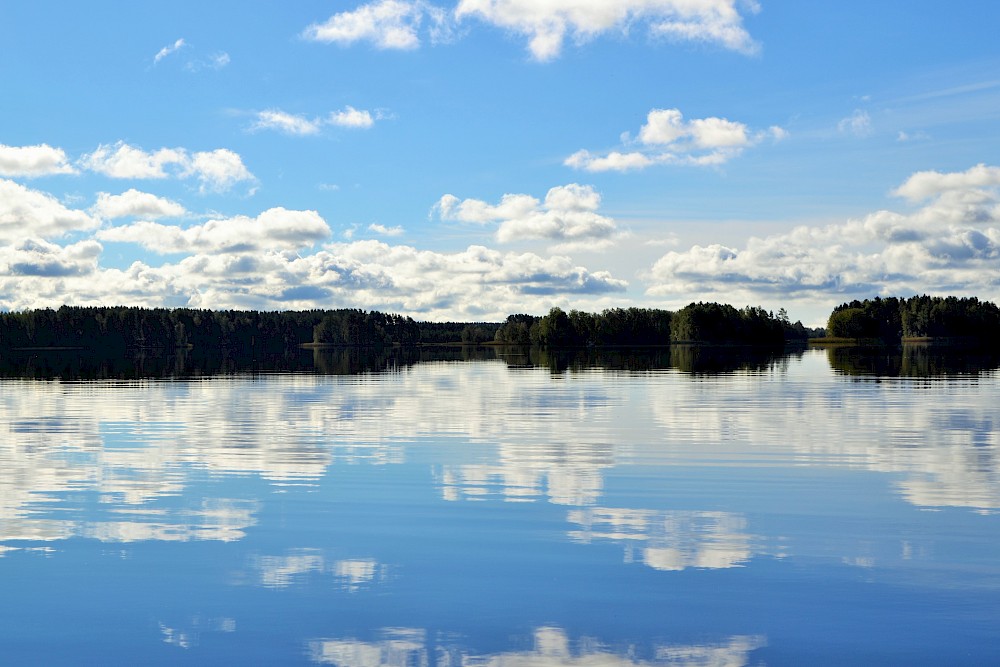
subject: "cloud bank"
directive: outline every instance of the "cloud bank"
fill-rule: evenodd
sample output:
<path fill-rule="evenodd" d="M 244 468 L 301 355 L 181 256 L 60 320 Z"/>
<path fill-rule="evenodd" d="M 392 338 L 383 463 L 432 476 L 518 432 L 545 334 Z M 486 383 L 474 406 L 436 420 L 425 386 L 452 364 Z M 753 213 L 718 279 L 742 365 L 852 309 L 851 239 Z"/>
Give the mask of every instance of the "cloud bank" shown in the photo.
<path fill-rule="evenodd" d="M 904 295 L 916 293 L 967 294 L 996 299 L 1000 294 L 1000 169 L 980 164 L 964 172 L 942 174 L 934 171 L 915 173 L 893 193 L 919 205 L 915 210 L 903 213 L 883 210 L 846 222 L 817 227 L 799 226 L 788 232 L 762 238 L 752 237 L 741 247 L 715 244 L 668 252 L 657 261 L 647 275 L 649 295 L 662 296 L 697 293 L 707 298 L 733 299 L 737 295 L 814 299 L 826 302 L 883 294 Z"/>

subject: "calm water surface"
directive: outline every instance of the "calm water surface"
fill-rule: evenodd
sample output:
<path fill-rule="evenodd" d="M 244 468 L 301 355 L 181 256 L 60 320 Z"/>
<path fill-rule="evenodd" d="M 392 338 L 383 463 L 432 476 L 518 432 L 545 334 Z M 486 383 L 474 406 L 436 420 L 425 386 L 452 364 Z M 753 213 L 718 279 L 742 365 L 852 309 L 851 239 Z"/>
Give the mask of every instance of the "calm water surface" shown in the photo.
<path fill-rule="evenodd" d="M 566 666 L 884 664 L 1000 664 L 1000 376 L 993 363 L 838 350 L 742 361 L 716 356 L 644 360 L 620 353 L 609 360 L 482 355 L 483 360 L 392 364 L 387 371 L 334 375 L 313 371 L 77 381 L 59 377 L 0 380 L 0 658 L 4 664 L 320 664 L 350 666 Z M 352 365 L 331 361 L 314 368 L 346 374 Z"/>

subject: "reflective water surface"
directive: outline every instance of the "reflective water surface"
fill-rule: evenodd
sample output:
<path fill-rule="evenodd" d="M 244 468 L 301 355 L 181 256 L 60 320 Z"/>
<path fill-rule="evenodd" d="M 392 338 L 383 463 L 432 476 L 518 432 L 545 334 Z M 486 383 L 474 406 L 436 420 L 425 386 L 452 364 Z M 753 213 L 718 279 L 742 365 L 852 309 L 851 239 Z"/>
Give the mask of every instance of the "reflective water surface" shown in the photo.
<path fill-rule="evenodd" d="M 489 350 L 409 355 L 395 352 L 369 358 L 352 351 L 288 360 L 279 373 L 258 366 L 156 361 L 140 366 L 33 356 L 6 362 L 0 384 L 0 649 L 4 664 L 241 664 L 577 666 L 603 665 L 1000 664 L 1000 376 L 994 356 L 920 348 L 900 351 L 821 350 L 747 355 L 678 348 L 646 354 Z"/>

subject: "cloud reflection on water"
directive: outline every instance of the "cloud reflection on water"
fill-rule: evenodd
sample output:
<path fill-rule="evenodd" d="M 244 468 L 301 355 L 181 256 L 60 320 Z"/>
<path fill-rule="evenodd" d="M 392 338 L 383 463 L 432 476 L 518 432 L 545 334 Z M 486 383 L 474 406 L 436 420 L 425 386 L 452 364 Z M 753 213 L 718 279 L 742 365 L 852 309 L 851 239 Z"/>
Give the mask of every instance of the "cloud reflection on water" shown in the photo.
<path fill-rule="evenodd" d="M 304 584 L 309 581 L 309 575 L 329 575 L 337 587 L 348 592 L 354 592 L 385 579 L 388 568 L 372 558 L 331 560 L 318 549 L 293 549 L 283 556 L 256 556 L 252 558 L 251 565 L 256 574 L 256 582 L 265 587 L 279 589 Z"/>
<path fill-rule="evenodd" d="M 658 511 L 614 508 L 590 508 L 570 511 L 567 521 L 580 527 L 567 532 L 569 539 L 582 543 L 604 540 L 622 543 L 626 546 L 626 562 L 636 559 L 657 570 L 679 571 L 687 568 L 722 569 L 741 566 L 750 560 L 753 554 L 750 535 L 745 533 L 747 522 L 744 516 L 726 512 L 682 511 Z"/>
<path fill-rule="evenodd" d="M 583 638 L 573 641 L 562 628 L 555 627 L 540 627 L 534 630 L 531 649 L 483 655 L 472 653 L 452 642 L 437 640 L 429 642 L 426 630 L 406 628 L 382 629 L 380 639 L 369 642 L 352 639 L 322 639 L 309 642 L 309 654 L 313 662 L 341 667 L 457 667 L 471 665 L 483 667 L 706 667 L 739 667 L 749 664 L 752 652 L 767 645 L 762 636 L 733 636 L 715 644 L 672 645 L 666 644 L 653 647 L 649 658 L 637 658 L 634 646 L 618 652 L 601 644 L 596 638 Z"/>
<path fill-rule="evenodd" d="M 0 421 L 9 433 L 0 440 L 0 545 L 85 536 L 109 542 L 149 540 L 239 540 L 256 521 L 258 499 L 216 498 L 192 487 L 214 476 L 258 476 L 277 487 L 320 484 L 329 470 L 342 465 L 400 465 L 416 453 L 431 458 L 427 480 L 447 500 L 543 501 L 573 508 L 593 508 L 589 521 L 610 522 L 598 512 L 666 517 L 669 510 L 602 507 L 607 478 L 625 466 L 733 466 L 760 465 L 852 468 L 896 475 L 895 488 L 911 505 L 1000 509 L 1000 430 L 996 421 L 997 383 L 993 375 L 943 381 L 899 380 L 866 383 L 831 375 L 822 353 L 810 353 L 767 371 L 695 376 L 669 371 L 632 374 L 588 369 L 553 375 L 542 369 L 508 369 L 504 363 L 426 363 L 394 373 L 332 378 L 312 375 L 240 376 L 185 382 L 55 382 L 4 380 L 0 397 Z M 697 557 L 672 555 L 650 541 L 643 557 L 649 563 L 699 562 Z M 746 551 L 741 538 L 715 545 L 737 563 Z M 98 499 L 89 516 L 64 511 L 92 495 Z M 576 512 L 570 522 L 580 524 L 584 515 Z M 170 499 L 190 497 L 180 507 Z"/>

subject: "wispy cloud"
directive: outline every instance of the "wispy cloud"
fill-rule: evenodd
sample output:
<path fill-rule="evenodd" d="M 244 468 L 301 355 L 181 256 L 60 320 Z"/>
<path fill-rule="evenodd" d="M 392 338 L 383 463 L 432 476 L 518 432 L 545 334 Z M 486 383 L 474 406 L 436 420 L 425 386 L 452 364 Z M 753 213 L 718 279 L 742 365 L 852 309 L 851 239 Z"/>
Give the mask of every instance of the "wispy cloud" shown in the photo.
<path fill-rule="evenodd" d="M 305 136 L 319 134 L 324 127 L 331 126 L 352 129 L 368 129 L 374 126 L 376 121 L 385 118 L 384 114 L 380 111 L 373 112 L 366 110 L 360 110 L 349 105 L 340 110 L 329 113 L 325 118 L 315 117 L 311 118 L 302 114 L 292 114 L 276 108 L 255 113 L 256 119 L 250 127 L 251 131 L 272 130 L 295 136 Z"/>
<path fill-rule="evenodd" d="M 153 59 L 154 65 L 159 63 L 160 61 L 183 48 L 187 44 L 183 38 L 179 38 L 174 43 L 164 47 L 157 52 Z"/>
<path fill-rule="evenodd" d="M 856 109 L 851 115 L 840 120 L 837 126 L 839 132 L 859 138 L 864 138 L 872 135 L 874 131 L 870 115 L 866 110 Z"/>

